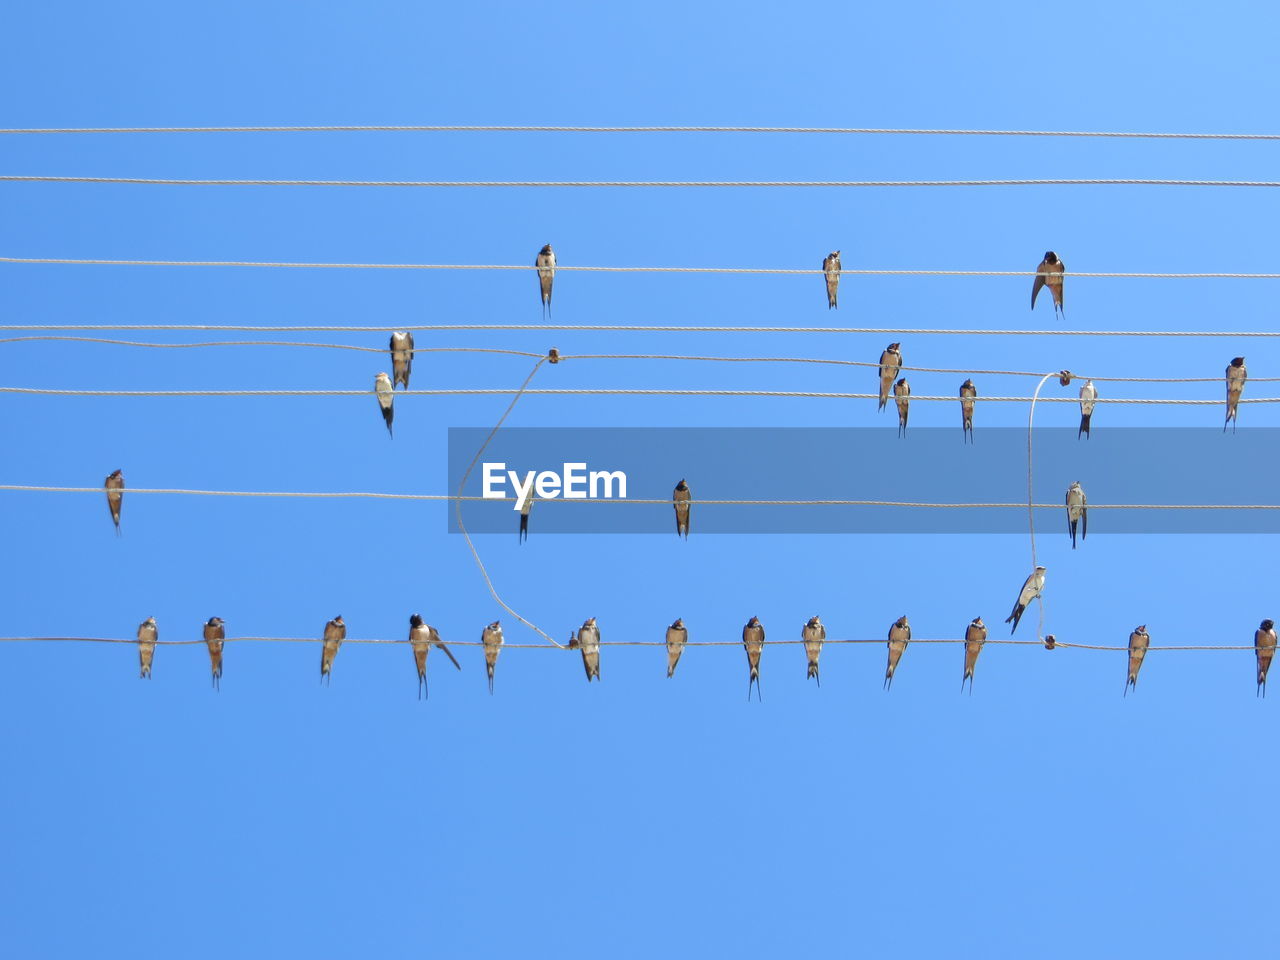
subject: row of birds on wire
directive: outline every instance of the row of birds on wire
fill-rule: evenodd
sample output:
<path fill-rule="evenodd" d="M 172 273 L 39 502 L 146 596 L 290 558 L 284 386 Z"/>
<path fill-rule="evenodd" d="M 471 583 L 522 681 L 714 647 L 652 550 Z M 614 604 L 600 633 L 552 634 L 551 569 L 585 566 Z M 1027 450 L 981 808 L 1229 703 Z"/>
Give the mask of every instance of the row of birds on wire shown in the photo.
<path fill-rule="evenodd" d="M 409 618 L 409 640 L 417 673 L 419 699 L 427 697 L 427 663 L 430 650 L 438 647 L 459 671 L 462 666 L 441 638 L 439 632 L 416 613 Z M 570 636 L 567 649 L 580 651 L 587 682 L 601 680 L 600 663 L 601 632 L 595 617 L 590 617 Z M 760 668 L 766 629 L 755 615 L 743 626 L 742 639 L 749 667 L 748 701 L 753 690 L 760 699 Z M 1265 697 L 1267 675 L 1278 644 L 1274 621 L 1264 618 L 1254 635 L 1257 693 Z M 979 615 L 969 622 L 964 633 L 964 660 L 961 690 L 972 690 L 977 661 L 988 636 L 988 628 Z M 903 615 L 890 626 L 887 639 L 888 656 L 883 686 L 888 691 L 913 634 L 907 615 Z M 323 630 L 320 675 L 322 683 L 329 684 L 335 660 L 348 632 L 341 614 L 326 622 Z M 817 615 L 804 623 L 800 634 L 807 660 L 807 677 L 820 685 L 819 661 L 827 630 Z M 219 689 L 223 670 L 224 620 L 213 616 L 203 626 L 203 638 L 209 652 L 213 687 Z M 1124 693 L 1136 687 L 1139 672 L 1151 642 L 1145 624 L 1136 627 L 1129 636 L 1127 676 Z M 150 679 L 159 632 L 155 617 L 149 617 L 138 626 L 137 635 L 141 677 Z M 484 626 L 481 637 L 489 690 L 493 694 L 496 665 L 504 643 L 500 620 Z M 688 629 L 679 617 L 666 630 L 667 678 L 673 677 L 688 640 Z M 1043 567 L 1038 567 L 1025 584 L 1009 620 L 1016 627 L 1023 611 L 1043 586 Z M 1051 633 L 1042 642 L 1052 651 L 1058 642 Z"/>

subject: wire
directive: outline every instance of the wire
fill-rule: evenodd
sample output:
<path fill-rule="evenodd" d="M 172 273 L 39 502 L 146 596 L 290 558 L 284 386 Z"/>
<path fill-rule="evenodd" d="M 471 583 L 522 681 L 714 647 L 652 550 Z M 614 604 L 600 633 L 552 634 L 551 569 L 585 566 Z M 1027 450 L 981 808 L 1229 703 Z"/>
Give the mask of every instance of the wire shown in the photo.
<path fill-rule="evenodd" d="M 1261 141 L 1280 140 L 1279 134 L 1156 132 L 1064 131 L 969 129 L 767 126 L 652 125 L 648 126 L 547 125 L 241 125 L 235 126 L 9 128 L 0 128 L 0 134 L 204 133 L 349 132 L 544 132 L 567 133 L 735 133 L 988 136 L 1219 140 L 1234 141 Z"/>
<path fill-rule="evenodd" d="M 52 336 L 26 336 L 0 339 L 0 343 L 9 343 L 39 341 L 79 342 L 169 349 L 178 348 L 196 348 L 234 346 L 265 346 L 308 347 L 380 353 L 387 353 L 389 348 L 343 344 L 289 341 L 252 340 L 242 341 L 213 341 L 189 343 L 166 343 L 131 341 L 101 338 Z M 543 354 L 525 351 L 491 348 L 469 347 L 416 347 L 412 353 L 457 352 L 502 354 L 537 358 Z"/>
<path fill-rule="evenodd" d="M 28 182 L 190 186 L 286 186 L 440 188 L 827 188 L 1039 186 L 1083 186 L 1116 185 L 1123 186 L 1280 187 L 1280 181 L 1126 178 L 957 179 L 953 180 L 853 180 L 797 181 L 770 180 L 740 181 L 677 180 L 669 181 L 597 180 L 500 181 L 384 180 L 177 178 L 28 175 L 0 175 L 0 182 Z"/>

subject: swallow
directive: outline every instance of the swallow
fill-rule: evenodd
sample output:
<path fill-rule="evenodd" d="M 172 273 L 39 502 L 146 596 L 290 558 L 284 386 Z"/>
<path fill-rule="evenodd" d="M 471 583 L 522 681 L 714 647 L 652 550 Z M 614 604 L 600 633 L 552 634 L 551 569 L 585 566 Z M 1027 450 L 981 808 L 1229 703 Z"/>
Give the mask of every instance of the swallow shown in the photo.
<path fill-rule="evenodd" d="M 523 543 L 528 537 L 528 530 L 530 513 L 535 497 L 532 483 L 520 504 L 519 521 L 518 542 Z"/>
<path fill-rule="evenodd" d="M 965 649 L 964 672 L 962 678 L 962 692 L 966 679 L 969 684 L 970 695 L 972 693 L 973 679 L 977 659 L 987 638 L 987 628 L 980 617 L 975 617 L 967 627 L 965 635 Z"/>
<path fill-rule="evenodd" d="M 385 372 L 379 372 L 375 379 L 375 391 L 383 419 L 389 434 L 393 437 L 392 426 L 394 415 L 393 405 L 394 401 L 394 387 L 390 379 Z"/>
<path fill-rule="evenodd" d="M 1027 605 L 1034 599 L 1040 596 L 1044 586 L 1046 568 L 1038 565 L 1033 572 L 1025 580 L 1013 609 L 1006 623 L 1012 623 L 1011 634 L 1015 632 L 1021 617 Z"/>
<path fill-rule="evenodd" d="M 428 653 L 431 646 L 436 644 L 447 656 L 459 671 L 461 666 L 452 653 L 442 641 L 436 628 L 425 623 L 417 613 L 410 616 L 409 642 L 411 644 L 419 681 L 419 699 L 425 699 L 428 695 L 426 671 Z"/>
<path fill-rule="evenodd" d="M 495 621 L 484 628 L 481 639 L 485 659 L 489 690 L 492 696 L 493 690 L 495 668 L 503 643 L 503 635 L 501 626 L 499 621 Z"/>
<path fill-rule="evenodd" d="M 1078 431 L 1078 439 L 1082 434 L 1086 437 L 1090 437 L 1090 421 L 1098 395 L 1096 388 L 1091 380 L 1086 380 L 1080 391 L 1080 401 L 1081 419 Z"/>
<path fill-rule="evenodd" d="M 888 660 L 883 689 L 887 690 L 891 688 L 893 677 L 902 656 L 911 638 L 911 630 L 908 619 L 905 615 L 896 620 L 891 626 L 888 635 Z"/>
<path fill-rule="evenodd" d="M 900 350 L 900 343 L 890 343 L 882 353 L 879 364 L 879 404 L 878 409 L 883 409 L 886 404 L 890 390 L 901 368 L 903 362 Z"/>
<path fill-rule="evenodd" d="M 224 622 L 220 617 L 212 617 L 203 626 L 203 637 L 207 645 L 211 663 L 212 683 L 214 688 L 220 690 L 220 680 L 223 670 L 223 646 L 225 637 Z"/>
<path fill-rule="evenodd" d="M 155 645 L 158 638 L 158 631 L 155 617 L 149 617 L 140 624 L 137 631 L 137 637 L 140 662 L 140 678 L 151 678 Z"/>
<path fill-rule="evenodd" d="M 550 318 L 551 312 L 552 287 L 556 264 L 556 258 L 552 246 L 548 243 L 542 247 L 535 260 L 539 279 L 541 303 L 546 314 Z"/>
<path fill-rule="evenodd" d="M 1144 624 L 1135 628 L 1129 638 L 1129 657 L 1128 674 L 1125 689 L 1125 696 L 1132 685 L 1136 690 L 1137 677 L 1149 645 L 1150 639 Z"/>
<path fill-rule="evenodd" d="M 962 412 L 962 428 L 965 439 L 972 443 L 973 435 L 973 415 L 977 391 L 971 379 L 967 379 L 960 387 L 959 395 Z"/>
<path fill-rule="evenodd" d="M 691 491 L 683 477 L 673 490 L 673 504 L 676 520 L 676 527 L 678 538 L 682 533 L 687 540 L 689 531 L 691 508 Z"/>
<path fill-rule="evenodd" d="M 1266 682 L 1267 674 L 1277 646 L 1277 634 L 1275 628 L 1274 621 L 1270 619 L 1264 619 L 1255 633 L 1254 643 L 1257 660 L 1257 693 L 1265 698 L 1266 692 Z"/>
<path fill-rule="evenodd" d="M 586 677 L 589 683 L 592 679 L 600 680 L 599 658 L 600 654 L 600 633 L 595 617 L 587 619 L 577 633 L 578 646 L 581 651 Z"/>
<path fill-rule="evenodd" d="M 390 338 L 389 348 L 392 360 L 394 384 L 403 384 L 404 388 L 408 389 L 412 363 L 414 355 L 414 340 L 412 332 L 393 332 Z"/>
<path fill-rule="evenodd" d="M 818 616 L 814 616 L 808 620 L 802 629 L 801 637 L 803 641 L 808 662 L 807 671 L 807 678 L 815 678 L 820 688 L 819 665 L 819 658 L 823 643 L 826 637 L 826 631 Z"/>
<path fill-rule="evenodd" d="M 1065 268 L 1064 264 L 1053 251 L 1048 251 L 1039 265 L 1033 285 L 1032 300 L 1031 305 L 1033 310 L 1037 296 L 1041 288 L 1048 284 L 1054 303 L 1055 315 L 1063 314 L 1063 275 Z"/>
<path fill-rule="evenodd" d="M 906 378 L 900 378 L 894 386 L 893 390 L 899 418 L 899 436 L 904 437 L 906 432 L 909 410 L 910 386 Z"/>
<path fill-rule="evenodd" d="M 1065 369 L 1059 372 L 1059 382 L 1061 386 L 1069 386 L 1074 376 L 1069 370 Z"/>
<path fill-rule="evenodd" d="M 108 504 L 117 535 L 120 535 L 120 518 L 124 488 L 125 484 L 121 470 L 117 469 L 105 479 L 104 483 Z"/>
<path fill-rule="evenodd" d="M 1079 526 L 1081 542 L 1087 537 L 1087 499 L 1084 491 L 1079 481 L 1075 481 L 1069 486 L 1065 500 L 1068 521 L 1069 533 L 1071 537 L 1073 550 L 1076 548 L 1076 535 Z"/>
<path fill-rule="evenodd" d="M 321 676 L 322 683 L 331 679 L 331 672 L 334 660 L 346 635 L 346 626 L 340 614 L 331 620 L 326 622 L 323 633 Z"/>
<path fill-rule="evenodd" d="M 840 251 L 836 250 L 827 255 L 824 259 L 822 265 L 825 281 L 829 309 L 837 308 L 837 293 L 841 272 Z"/>
<path fill-rule="evenodd" d="M 753 616 L 744 627 L 742 632 L 744 647 L 746 651 L 749 665 L 749 678 L 748 699 L 750 700 L 751 688 L 754 683 L 759 698 L 759 667 L 765 636 L 765 631 L 758 618 Z"/>
<path fill-rule="evenodd" d="M 1247 371 L 1244 357 L 1237 357 L 1232 359 L 1225 372 L 1227 393 L 1226 405 L 1226 418 L 1223 429 L 1225 433 L 1227 423 L 1232 423 L 1233 433 L 1236 428 L 1238 410 L 1237 406 L 1247 379 Z"/>
<path fill-rule="evenodd" d="M 688 637 L 687 629 L 684 625 L 682 619 L 678 618 L 667 628 L 665 638 L 668 656 L 668 678 L 672 678 Z"/>

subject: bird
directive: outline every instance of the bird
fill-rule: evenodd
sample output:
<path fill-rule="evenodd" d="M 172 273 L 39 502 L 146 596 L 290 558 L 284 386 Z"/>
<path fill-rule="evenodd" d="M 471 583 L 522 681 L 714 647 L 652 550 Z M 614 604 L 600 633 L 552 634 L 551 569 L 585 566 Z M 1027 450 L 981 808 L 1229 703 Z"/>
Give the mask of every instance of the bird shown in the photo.
<path fill-rule="evenodd" d="M 389 435 L 393 436 L 392 425 L 394 414 L 393 406 L 394 400 L 394 387 L 390 379 L 385 372 L 379 372 L 375 379 L 375 391 L 383 419 L 388 430 Z"/>
<path fill-rule="evenodd" d="M 1125 689 L 1125 696 L 1130 686 L 1136 688 L 1138 674 L 1150 643 L 1150 639 L 1145 625 L 1140 625 L 1134 629 L 1129 638 L 1129 657 L 1128 674 Z"/>
<path fill-rule="evenodd" d="M 117 469 L 105 479 L 104 484 L 108 504 L 117 535 L 120 535 L 120 518 L 124 488 L 125 484 L 122 471 Z"/>
<path fill-rule="evenodd" d="M 1015 632 L 1021 617 L 1027 605 L 1034 599 L 1040 596 L 1044 585 L 1046 568 L 1042 566 L 1037 566 L 1024 582 L 1012 612 L 1005 622 L 1012 623 L 1011 634 Z"/>
<path fill-rule="evenodd" d="M 841 272 L 840 251 L 836 250 L 827 255 L 823 261 L 822 267 L 825 278 L 826 289 L 829 309 L 837 308 L 837 293 Z"/>
<path fill-rule="evenodd" d="M 677 618 L 667 629 L 665 639 L 668 658 L 668 670 L 667 677 L 672 678 L 688 638 L 688 632 L 681 618 Z"/>
<path fill-rule="evenodd" d="M 820 688 L 819 665 L 819 659 L 823 643 L 826 637 L 825 627 L 820 621 L 819 617 L 815 615 L 806 622 L 802 629 L 801 637 L 803 641 L 807 658 L 807 678 L 814 678 Z"/>
<path fill-rule="evenodd" d="M 884 690 L 891 689 L 894 674 L 911 638 L 911 630 L 908 619 L 905 615 L 899 618 L 891 625 L 888 635 L 888 660 L 884 684 Z"/>
<path fill-rule="evenodd" d="M 531 509 L 535 499 L 534 492 L 534 485 L 530 484 L 528 489 L 520 504 L 519 521 L 518 542 L 523 543 L 528 537 L 528 533 L 529 521 Z"/>
<path fill-rule="evenodd" d="M 394 384 L 403 384 L 405 389 L 409 389 L 409 381 L 414 353 L 414 340 L 412 332 L 393 332 L 390 338 L 389 348 L 392 360 Z"/>
<path fill-rule="evenodd" d="M 1087 498 L 1080 482 L 1076 481 L 1071 483 L 1067 491 L 1065 501 L 1067 513 L 1069 531 L 1073 549 L 1076 549 L 1076 540 L 1077 530 L 1079 526 L 1081 542 L 1087 537 Z"/>
<path fill-rule="evenodd" d="M 1231 360 L 1225 372 L 1227 393 L 1226 405 L 1226 418 L 1224 422 L 1223 432 L 1225 432 L 1227 423 L 1231 423 L 1234 433 L 1238 419 L 1238 404 L 1247 379 L 1247 371 L 1244 357 L 1236 357 Z"/>
<path fill-rule="evenodd" d="M 1275 628 L 1274 621 L 1270 619 L 1264 619 L 1255 633 L 1254 643 L 1257 660 L 1257 693 L 1265 698 L 1266 692 L 1266 682 L 1267 674 L 1277 646 L 1277 634 Z"/>
<path fill-rule="evenodd" d="M 346 635 L 346 626 L 341 614 L 326 622 L 323 633 L 321 676 L 322 683 L 331 679 L 331 672 L 334 660 Z"/>
<path fill-rule="evenodd" d="M 962 429 L 966 440 L 972 443 L 973 435 L 973 415 L 977 391 L 971 379 L 967 379 L 960 387 L 959 395 L 962 412 Z"/>
<path fill-rule="evenodd" d="M 441 641 L 438 631 L 432 626 L 425 623 L 419 614 L 410 615 L 410 625 L 409 640 L 411 644 L 419 681 L 419 699 L 425 699 L 428 695 L 426 671 L 429 649 L 433 644 L 437 646 L 446 654 L 457 669 L 461 669 L 460 664 L 445 644 Z"/>
<path fill-rule="evenodd" d="M 485 659 L 489 690 L 492 696 L 493 690 L 495 668 L 503 643 L 503 635 L 501 626 L 499 621 L 495 621 L 484 628 L 481 639 Z"/>
<path fill-rule="evenodd" d="M 1090 437 L 1090 421 L 1098 395 L 1092 380 L 1086 380 L 1080 391 L 1080 401 L 1081 419 L 1077 437 L 1079 438 L 1082 434 L 1086 437 Z"/>
<path fill-rule="evenodd" d="M 765 636 L 764 628 L 758 618 L 753 616 L 744 627 L 742 634 L 744 647 L 746 651 L 749 665 L 749 677 L 748 700 L 750 700 L 751 688 L 754 683 L 759 698 L 759 667 Z"/>
<path fill-rule="evenodd" d="M 542 247 L 535 260 L 539 278 L 541 302 L 546 315 L 550 318 L 551 310 L 552 287 L 557 259 L 556 258 L 550 242 Z"/>
<path fill-rule="evenodd" d="M 1054 302 L 1055 315 L 1063 313 L 1063 275 L 1065 268 L 1064 264 L 1053 251 L 1047 251 L 1042 262 L 1039 264 L 1033 286 L 1031 306 L 1034 310 L 1037 295 L 1042 287 L 1048 286 Z"/>
<path fill-rule="evenodd" d="M 691 507 L 691 492 L 686 480 L 682 478 L 673 490 L 673 504 L 676 520 L 676 527 L 678 538 L 682 533 L 687 540 L 689 534 Z"/>
<path fill-rule="evenodd" d="M 987 638 L 987 628 L 980 616 L 974 618 L 967 626 L 965 636 L 965 651 L 964 672 L 962 678 L 962 692 L 966 679 L 969 684 L 970 695 L 972 693 L 974 673 L 978 657 Z"/>
<path fill-rule="evenodd" d="M 891 388 L 901 368 L 903 362 L 900 350 L 900 343 L 895 342 L 888 345 L 882 353 L 879 363 L 879 376 L 880 380 L 878 409 L 884 409 Z"/>
<path fill-rule="evenodd" d="M 158 638 L 158 631 L 155 617 L 149 617 L 138 626 L 137 637 L 140 662 L 140 678 L 151 679 L 155 645 Z"/>
<path fill-rule="evenodd" d="M 581 651 L 586 677 L 589 683 L 592 679 L 600 680 L 599 658 L 600 654 L 600 632 L 596 622 L 596 617 L 587 619 L 579 630 L 577 636 L 578 645 Z"/>
<path fill-rule="evenodd" d="M 220 680 L 223 670 L 223 648 L 225 636 L 223 619 L 215 616 L 210 618 L 203 626 L 203 637 L 206 642 L 211 662 L 212 682 L 214 688 L 220 691 Z"/>
<path fill-rule="evenodd" d="M 904 437 L 906 432 L 909 410 L 910 386 L 906 378 L 900 378 L 894 386 L 893 390 L 899 418 L 899 436 Z"/>

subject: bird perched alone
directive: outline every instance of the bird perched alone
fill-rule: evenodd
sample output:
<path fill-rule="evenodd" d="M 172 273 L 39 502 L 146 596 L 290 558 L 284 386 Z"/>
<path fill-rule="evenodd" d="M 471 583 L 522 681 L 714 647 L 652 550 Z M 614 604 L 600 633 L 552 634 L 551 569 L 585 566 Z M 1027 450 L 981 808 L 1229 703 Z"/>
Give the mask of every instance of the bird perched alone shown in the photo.
<path fill-rule="evenodd" d="M 531 484 L 520 503 L 519 518 L 518 543 L 522 543 L 528 538 L 529 520 L 533 503 L 535 499 L 534 490 L 534 486 Z"/>
<path fill-rule="evenodd" d="M 393 406 L 394 400 L 394 387 L 391 380 L 385 372 L 379 372 L 375 379 L 375 391 L 381 414 L 390 436 L 393 436 L 392 427 L 394 412 Z"/>
<path fill-rule="evenodd" d="M 1265 698 L 1267 674 L 1276 650 L 1277 638 L 1274 621 L 1270 619 L 1264 619 L 1255 633 L 1254 642 L 1257 661 L 1257 694 Z"/>
<path fill-rule="evenodd" d="M 689 535 L 691 507 L 691 491 L 683 477 L 673 490 L 673 504 L 676 520 L 676 527 L 678 538 L 682 533 L 686 540 Z"/>
<path fill-rule="evenodd" d="M 155 645 L 158 638 L 158 631 L 155 617 L 149 617 L 140 624 L 137 631 L 137 637 L 140 662 L 140 678 L 151 678 Z"/>
<path fill-rule="evenodd" d="M 220 690 L 220 680 L 223 670 L 224 621 L 218 617 L 211 617 L 203 626 L 203 638 L 206 643 L 211 662 L 212 684 L 215 690 Z"/>
<path fill-rule="evenodd" d="M 1040 596 L 1044 586 L 1046 568 L 1038 565 L 1033 572 L 1026 578 L 1010 615 L 1005 622 L 1012 623 L 1011 634 L 1015 632 L 1021 617 L 1027 605 L 1034 599 Z"/>
<path fill-rule="evenodd" d="M 322 649 L 321 682 L 331 681 L 331 673 L 334 661 L 341 645 L 346 635 L 346 626 L 341 614 L 326 622 L 322 637 Z"/>
<path fill-rule="evenodd" d="M 1063 314 L 1063 275 L 1065 268 L 1064 264 L 1053 251 L 1047 251 L 1038 267 L 1033 286 L 1031 306 L 1034 311 L 1037 296 L 1042 287 L 1048 286 L 1054 302 L 1055 315 Z"/>
<path fill-rule="evenodd" d="M 579 630 L 577 636 L 577 644 L 581 651 L 586 677 L 589 683 L 592 679 L 600 680 L 600 632 L 596 623 L 596 618 L 592 617 L 587 619 Z"/>
<path fill-rule="evenodd" d="M 840 280 L 841 268 L 840 251 L 836 250 L 830 253 L 824 258 L 822 266 L 824 275 L 829 309 L 837 308 L 837 293 Z"/>
<path fill-rule="evenodd" d="M 879 404 L 878 409 L 883 409 L 886 404 L 892 386 L 899 373 L 903 362 L 900 350 L 900 343 L 895 342 L 888 345 L 882 353 L 879 363 Z"/>
<path fill-rule="evenodd" d="M 1226 406 L 1226 417 L 1223 430 L 1225 432 L 1227 423 L 1231 423 L 1234 433 L 1238 419 L 1238 403 L 1241 397 L 1247 378 L 1247 371 L 1244 357 L 1237 357 L 1232 359 L 1225 372 L 1227 393 Z"/>
<path fill-rule="evenodd" d="M 820 621 L 819 617 L 815 615 L 806 622 L 802 629 L 801 638 L 803 642 L 807 658 L 807 678 L 814 678 L 820 688 L 819 659 L 823 643 L 826 637 L 825 627 Z"/>
<path fill-rule="evenodd" d="M 884 690 L 891 689 L 894 674 L 911 638 L 911 630 L 908 619 L 905 615 L 899 618 L 891 625 L 888 635 L 888 659 L 884 683 Z"/>
<path fill-rule="evenodd" d="M 761 656 L 765 638 L 765 630 L 757 617 L 753 616 L 744 627 L 742 635 L 749 665 L 749 678 L 748 699 L 749 701 L 753 683 L 759 699 L 759 669 Z"/>
<path fill-rule="evenodd" d="M 975 617 L 967 627 L 965 635 L 965 649 L 964 672 L 962 676 L 962 692 L 966 679 L 969 684 L 970 695 L 972 694 L 974 674 L 978 657 L 987 638 L 988 630 L 981 617 Z"/>
<path fill-rule="evenodd" d="M 900 378 L 894 386 L 893 391 L 899 419 L 899 438 L 904 437 L 907 426 L 911 388 L 906 378 Z"/>
<path fill-rule="evenodd" d="M 552 288 L 556 264 L 556 257 L 550 242 L 541 248 L 535 260 L 539 281 L 541 301 L 545 315 L 549 318 L 551 314 Z"/>
<path fill-rule="evenodd" d="M 1081 418 L 1078 430 L 1078 439 L 1082 434 L 1087 438 L 1090 434 L 1090 424 L 1092 415 L 1098 395 L 1096 388 L 1091 380 L 1086 380 L 1080 391 L 1080 402 Z"/>
<path fill-rule="evenodd" d="M 120 517 L 125 484 L 121 469 L 117 469 L 104 480 L 104 487 L 111 516 L 115 526 L 116 534 L 120 536 Z"/>
<path fill-rule="evenodd" d="M 392 360 L 394 384 L 403 384 L 405 389 L 409 389 L 409 381 L 414 353 L 414 341 L 412 332 L 392 332 L 389 347 Z"/>
<path fill-rule="evenodd" d="M 1124 692 L 1127 697 L 1128 688 L 1136 686 L 1139 671 L 1150 643 L 1150 639 L 1144 624 L 1135 628 L 1129 639 L 1129 656 L 1128 673 Z"/>
<path fill-rule="evenodd" d="M 688 633 L 682 619 L 678 618 L 667 628 L 665 637 L 668 659 L 668 668 L 667 677 L 671 678 L 674 673 L 688 639 Z"/>
<path fill-rule="evenodd" d="M 972 442 L 973 436 L 973 418 L 975 402 L 977 395 L 976 387 L 971 379 L 967 379 L 960 387 L 959 395 L 962 412 L 962 428 L 965 441 Z"/>
<path fill-rule="evenodd" d="M 1079 527 L 1081 542 L 1087 537 L 1087 499 L 1084 491 L 1079 481 L 1075 481 L 1069 486 L 1065 499 L 1068 521 L 1069 532 L 1072 543 L 1072 548 L 1076 549 L 1076 535 Z"/>
<path fill-rule="evenodd" d="M 495 667 L 504 641 L 500 621 L 496 621 L 483 628 L 481 640 L 484 653 L 489 690 L 492 696 L 493 691 Z"/>
<path fill-rule="evenodd" d="M 461 666 L 449 649 L 441 640 L 436 628 L 425 623 L 419 614 L 414 613 L 410 618 L 409 640 L 412 648 L 419 684 L 419 699 L 426 699 L 428 695 L 426 670 L 428 654 L 432 645 L 438 646 L 449 658 L 459 671 Z"/>

